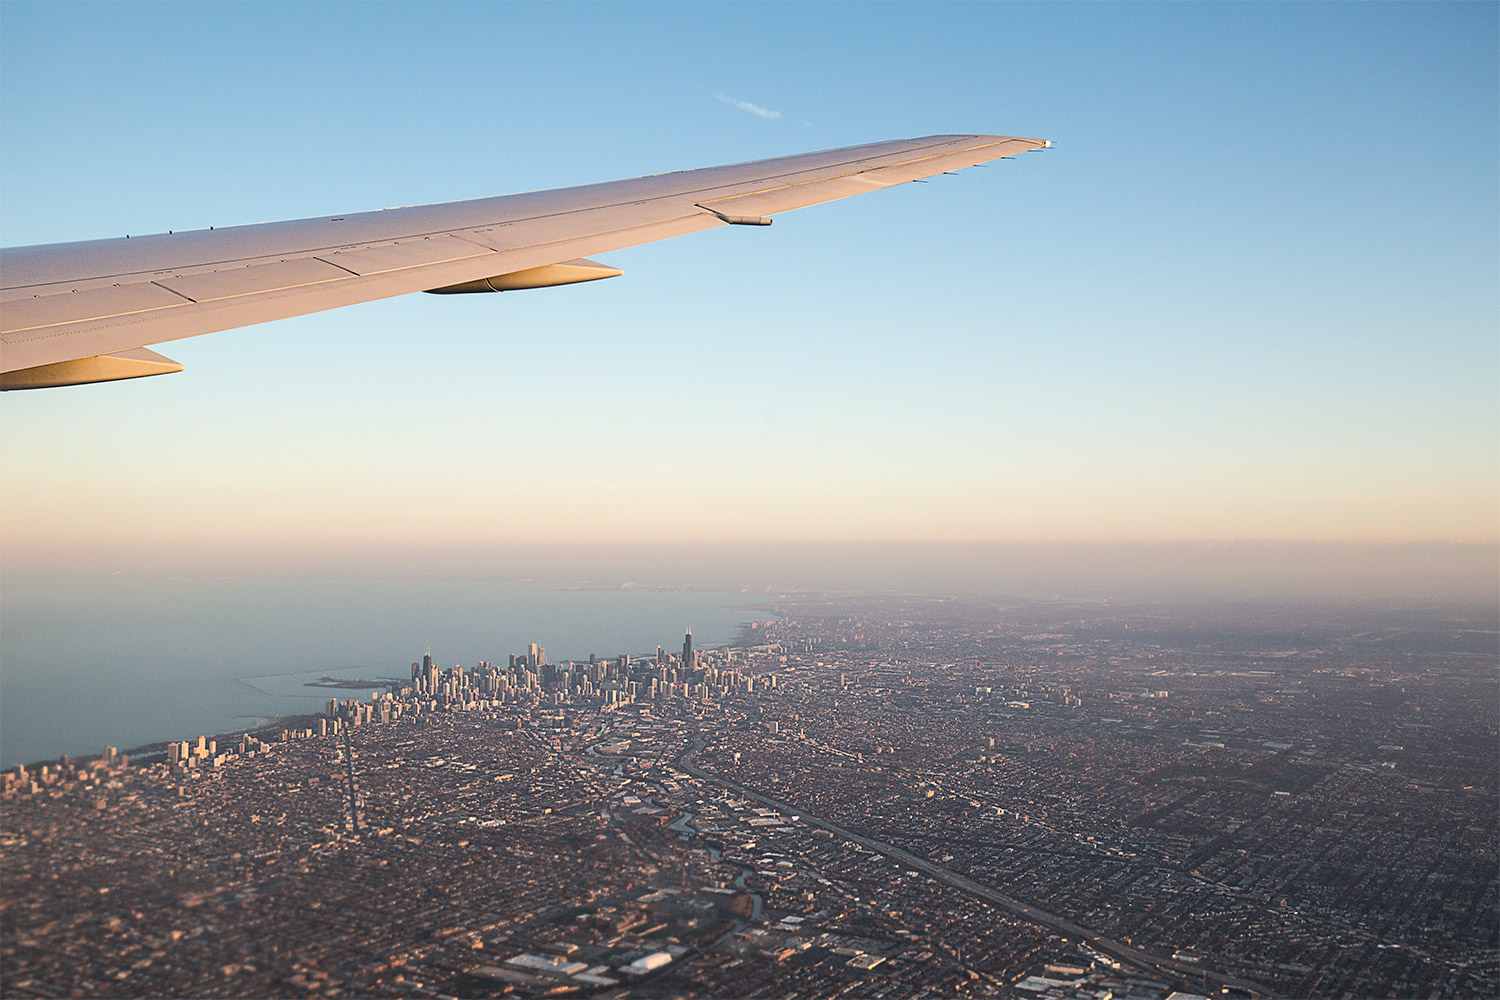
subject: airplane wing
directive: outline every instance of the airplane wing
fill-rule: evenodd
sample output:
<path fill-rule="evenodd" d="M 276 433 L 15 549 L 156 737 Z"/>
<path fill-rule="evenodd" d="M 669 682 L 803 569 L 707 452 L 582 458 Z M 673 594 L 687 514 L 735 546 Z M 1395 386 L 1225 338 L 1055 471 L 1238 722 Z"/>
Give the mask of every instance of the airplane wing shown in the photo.
<path fill-rule="evenodd" d="M 474 200 L 245 226 L 0 250 L 0 389 L 41 388 L 180 371 L 182 366 L 147 349 L 148 345 L 414 292 L 486 292 L 574 283 L 622 273 L 587 256 L 726 225 L 770 225 L 769 216 L 1048 146 L 1045 140 L 985 135 L 944 135 L 879 143 L 599 184 Z"/>

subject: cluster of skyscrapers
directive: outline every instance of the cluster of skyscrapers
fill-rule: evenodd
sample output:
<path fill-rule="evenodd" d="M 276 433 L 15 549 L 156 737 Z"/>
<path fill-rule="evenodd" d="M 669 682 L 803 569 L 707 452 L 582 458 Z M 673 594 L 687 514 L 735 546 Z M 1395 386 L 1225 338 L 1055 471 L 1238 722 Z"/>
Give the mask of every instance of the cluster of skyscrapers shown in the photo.
<path fill-rule="evenodd" d="M 411 665 L 410 683 L 373 696 L 370 701 L 329 701 L 326 720 L 319 721 L 318 735 L 337 733 L 342 723 L 354 725 L 393 721 L 416 713 L 491 708 L 514 703 L 539 707 L 585 706 L 606 710 L 619 705 L 679 699 L 702 703 L 733 694 L 753 694 L 757 689 L 776 688 L 776 675 L 751 675 L 742 672 L 736 658 L 745 654 L 731 650 L 697 651 L 689 629 L 679 656 L 658 646 L 654 654 L 635 656 L 628 654 L 603 659 L 592 655 L 585 661 L 548 662 L 545 648 L 532 642 L 524 653 L 510 655 L 504 666 L 484 660 L 468 670 L 462 666 L 443 668 L 434 662 L 430 653 Z"/>

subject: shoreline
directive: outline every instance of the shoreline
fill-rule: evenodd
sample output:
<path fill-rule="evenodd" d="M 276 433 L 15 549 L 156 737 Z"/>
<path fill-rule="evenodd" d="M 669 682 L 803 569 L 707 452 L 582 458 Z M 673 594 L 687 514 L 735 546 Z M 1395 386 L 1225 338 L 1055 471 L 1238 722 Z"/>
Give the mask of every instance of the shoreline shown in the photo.
<path fill-rule="evenodd" d="M 315 725 L 322 713 L 305 714 L 245 717 L 258 720 L 260 724 L 254 726 L 211 735 L 203 734 L 206 738 L 220 743 L 250 735 L 270 743 L 264 736 L 269 733 L 279 734 L 281 730 L 297 728 L 308 728 L 309 724 Z M 130 765 L 157 763 L 166 758 L 168 745 L 178 740 L 164 739 L 117 752 L 129 758 Z M 83 764 L 103 759 L 102 751 L 78 756 L 64 754 L 54 757 L 11 766 L 7 770 L 23 767 L 29 771 L 57 764 L 65 757 L 72 764 Z"/>
<path fill-rule="evenodd" d="M 327 718 L 322 711 L 274 716 L 244 716 L 248 720 L 256 720 L 258 725 L 202 736 L 216 742 L 226 742 L 246 736 L 253 736 L 269 742 L 265 737 L 268 733 L 279 736 L 281 730 L 315 728 L 318 718 Z M 399 678 L 374 679 L 360 678 L 342 681 L 324 672 L 317 681 L 307 682 L 302 686 L 323 690 L 368 690 L 372 687 L 382 687 L 392 691 L 405 682 Z M 158 763 L 167 757 L 167 747 L 177 739 L 161 739 L 116 752 L 128 758 L 131 765 Z M 100 751 L 79 755 L 65 754 L 8 766 L 7 771 L 22 767 L 30 771 L 60 763 L 65 757 L 70 763 L 83 764 L 103 759 L 102 746 Z M 751 625 L 749 621 L 740 623 L 737 638 L 704 649 L 726 649 L 743 647 Z M 285 674 L 257 675 L 253 678 L 236 678 L 236 682 L 247 684 L 250 680 L 261 677 L 300 676 L 296 671 Z M 647 659 L 652 653 L 627 654 L 633 658 Z M 308 670 L 303 676 L 318 672 Z"/>
<path fill-rule="evenodd" d="M 181 633 L 173 632 L 157 645 L 171 648 L 153 682 L 116 691 L 77 712 L 52 710 L 60 697 L 45 685 L 19 682 L 7 686 L 3 770 L 57 763 L 65 754 L 70 760 L 93 761 L 104 756 L 103 746 L 132 747 L 132 756 L 159 760 L 167 743 L 205 733 L 262 732 L 284 719 L 321 713 L 326 699 L 368 698 L 370 693 L 408 682 L 405 661 L 421 657 L 389 655 L 391 650 L 411 647 L 410 637 L 396 636 L 376 644 L 351 638 L 345 650 L 334 643 L 309 655 L 298 645 L 271 636 L 251 650 L 227 643 L 195 641 L 191 656 L 172 645 Z M 564 646 L 580 663 L 592 648 L 636 647 L 631 660 L 651 655 L 659 645 L 672 650 L 681 634 L 675 622 L 692 622 L 703 640 L 712 636 L 725 646 L 744 642 L 751 620 L 766 617 L 761 595 L 655 589 L 637 592 L 639 598 L 652 595 L 638 607 L 604 599 L 605 618 L 622 617 L 620 634 L 610 639 L 592 614 L 593 603 L 578 604 L 568 590 L 493 594 L 483 588 L 471 596 L 496 600 L 517 621 L 535 621 L 534 635 Z M 97 664 L 117 660 L 118 666 L 95 669 L 102 676 L 134 673 L 134 649 L 104 654 L 92 650 L 50 646 L 28 654 L 43 674 L 73 658 Z M 14 646 L 22 663 L 22 638 L 58 631 L 50 610 L 19 621 L 13 634 L 7 619 L 6 664 Z M 512 636 L 497 644 L 476 641 L 472 627 L 451 638 L 455 652 L 466 652 L 469 660 L 486 648 L 503 665 L 506 648 L 526 648 Z M 198 682 L 198 660 L 233 662 L 218 686 Z M 430 600 L 389 595 L 374 605 L 429 611 Z M 322 592 L 310 596 L 327 607 L 335 624 L 348 609 Z M 67 618 L 77 618 L 76 595 L 69 595 Z M 30 700 L 47 711 L 41 714 L 21 711 Z M 177 675 L 194 678 L 191 689 L 176 682 Z M 0 672 L 9 682 L 12 668 Z"/>

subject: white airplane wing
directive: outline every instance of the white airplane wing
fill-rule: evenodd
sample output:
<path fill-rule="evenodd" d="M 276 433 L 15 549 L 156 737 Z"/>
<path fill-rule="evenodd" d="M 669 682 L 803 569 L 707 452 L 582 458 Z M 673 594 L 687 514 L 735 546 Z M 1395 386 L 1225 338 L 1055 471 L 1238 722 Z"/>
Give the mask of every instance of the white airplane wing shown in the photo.
<path fill-rule="evenodd" d="M 767 225 L 774 214 L 950 171 L 1050 145 L 1044 140 L 984 135 L 949 135 L 901 140 L 585 186 L 466 201 L 254 225 L 0 250 L 0 389 L 39 388 L 181 371 L 182 366 L 145 348 L 154 344 L 419 291 L 444 292 L 497 291 L 573 283 L 622 273 L 587 256 L 731 224 Z"/>

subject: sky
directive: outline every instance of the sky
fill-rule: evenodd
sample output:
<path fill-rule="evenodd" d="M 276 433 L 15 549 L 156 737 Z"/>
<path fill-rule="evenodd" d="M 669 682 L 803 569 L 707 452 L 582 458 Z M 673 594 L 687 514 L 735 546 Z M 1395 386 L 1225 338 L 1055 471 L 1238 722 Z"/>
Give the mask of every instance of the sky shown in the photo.
<path fill-rule="evenodd" d="M 1458 546 L 1493 584 L 1500 527 L 1500 11 L 1496 4 L 285 4 L 34 4 L 0 3 L 0 243 L 12 246 L 276 220 L 544 189 L 926 134 L 980 132 L 1052 139 L 1055 149 L 779 216 L 771 230 L 731 227 L 601 256 L 625 275 L 588 285 L 485 296 L 410 296 L 164 345 L 180 375 L 0 396 L 0 566 L 6 573 L 382 565 L 397 573 L 424 552 L 723 546 L 779 551 L 829 545 L 1156 545 Z"/>

